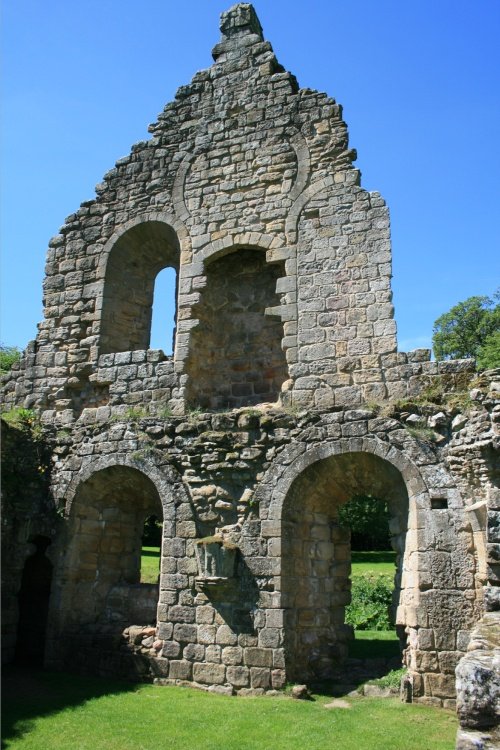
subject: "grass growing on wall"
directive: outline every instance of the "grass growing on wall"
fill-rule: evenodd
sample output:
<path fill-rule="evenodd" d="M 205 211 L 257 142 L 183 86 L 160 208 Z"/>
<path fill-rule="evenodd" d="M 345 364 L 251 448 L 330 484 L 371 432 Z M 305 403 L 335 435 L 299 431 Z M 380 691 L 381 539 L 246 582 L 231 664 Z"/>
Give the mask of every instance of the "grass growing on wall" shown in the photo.
<path fill-rule="evenodd" d="M 327 695 L 315 696 L 315 701 L 296 701 L 287 697 L 238 698 L 215 695 L 189 688 L 136 685 L 92 678 L 45 672 L 27 674 L 7 670 L 3 692 L 3 734 L 5 750 L 69 750 L 192 750 L 197 747 L 207 750 L 301 750 L 305 747 L 317 750 L 402 750 L 453 750 L 457 723 L 455 715 L 448 711 L 420 705 L 403 704 L 397 699 L 349 698 L 349 708 L 324 708 L 333 699 Z"/>

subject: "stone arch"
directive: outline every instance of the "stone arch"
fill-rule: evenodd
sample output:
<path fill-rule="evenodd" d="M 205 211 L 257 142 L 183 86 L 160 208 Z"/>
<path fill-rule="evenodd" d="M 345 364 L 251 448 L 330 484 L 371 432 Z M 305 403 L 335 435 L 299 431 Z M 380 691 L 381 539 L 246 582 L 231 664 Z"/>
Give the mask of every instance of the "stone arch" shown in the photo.
<path fill-rule="evenodd" d="M 166 267 L 172 267 L 179 274 L 181 251 L 188 242 L 188 236 L 184 226 L 168 215 L 152 213 L 135 219 L 126 224 L 109 239 L 103 251 L 97 273 L 101 286 L 97 307 L 100 320 L 99 331 L 99 354 L 149 349 L 154 286 L 157 274 Z"/>
<path fill-rule="evenodd" d="M 305 444 L 298 443 L 285 448 L 281 454 L 279 462 L 270 468 L 256 492 L 256 497 L 259 501 L 261 512 L 265 514 L 266 519 L 280 521 L 282 514 L 284 501 L 292 483 L 300 473 L 314 463 L 338 454 L 353 452 L 364 452 L 371 453 L 390 462 L 398 469 L 402 476 L 414 505 L 422 506 L 430 503 L 427 486 L 416 464 L 391 444 L 383 441 L 374 436 L 359 438 L 344 438 L 323 442 L 308 448 Z"/>
<path fill-rule="evenodd" d="M 139 461 L 125 455 L 103 457 L 86 465 L 72 481 L 66 493 L 66 531 L 60 549 L 60 556 L 51 603 L 49 630 L 48 663 L 56 666 L 70 659 L 76 669 L 85 669 L 86 660 L 95 652 L 95 660 L 104 658 L 107 651 L 116 652 L 116 640 L 123 629 L 131 625 L 155 625 L 163 603 L 158 584 L 139 583 L 141 539 L 145 517 L 153 514 L 163 519 L 162 555 L 171 555 L 170 547 L 176 535 L 176 505 L 189 502 L 186 490 L 173 470 L 159 468 L 150 461 Z M 101 645 L 96 647 L 96 637 Z"/>
<path fill-rule="evenodd" d="M 394 611 L 402 646 L 406 646 L 408 627 L 415 625 L 414 612 L 419 600 L 417 507 L 429 506 L 427 487 L 416 465 L 399 451 L 375 437 L 324 442 L 309 449 L 303 444 L 291 446 L 282 452 L 279 465 L 273 467 L 265 477 L 258 492 L 263 536 L 268 538 L 268 549 L 280 546 L 279 575 L 273 579 L 279 594 L 284 626 L 284 649 L 287 679 L 298 680 L 334 677 L 344 661 L 352 631 L 344 623 L 344 611 L 350 597 L 350 553 L 349 534 L 338 523 L 337 514 L 339 506 L 355 494 L 370 494 L 387 499 L 391 515 L 391 534 L 397 554 L 397 566 L 395 578 Z"/>
<path fill-rule="evenodd" d="M 279 262 L 268 264 L 265 249 L 249 244 L 211 248 L 211 253 L 206 253 L 205 275 L 206 283 L 192 312 L 197 322 L 190 335 L 189 355 L 186 364 L 186 372 L 189 378 L 187 389 L 187 401 L 190 405 L 208 408 L 230 408 L 277 400 L 283 383 L 288 377 L 286 359 L 282 349 L 283 327 L 278 317 L 267 314 L 268 308 L 280 305 L 276 291 L 277 280 L 284 274 Z"/>
<path fill-rule="evenodd" d="M 266 259 L 270 262 L 275 262 L 273 257 L 275 249 L 282 248 L 284 240 L 280 240 L 279 235 L 272 235 L 260 232 L 247 232 L 234 232 L 214 241 L 210 241 L 205 244 L 200 246 L 197 251 L 197 261 L 204 263 L 212 262 L 223 255 L 233 252 L 239 248 L 252 247 L 266 251 Z"/>
<path fill-rule="evenodd" d="M 97 472 L 113 467 L 129 467 L 143 473 L 156 487 L 162 505 L 163 518 L 172 521 L 175 516 L 175 501 L 181 493 L 183 502 L 188 501 L 188 495 L 179 475 L 169 466 L 164 466 L 160 468 L 150 460 L 140 460 L 133 458 L 129 453 L 102 457 L 96 460 L 89 460 L 73 478 L 66 490 L 63 501 L 65 517 L 69 518 L 78 488 Z"/>

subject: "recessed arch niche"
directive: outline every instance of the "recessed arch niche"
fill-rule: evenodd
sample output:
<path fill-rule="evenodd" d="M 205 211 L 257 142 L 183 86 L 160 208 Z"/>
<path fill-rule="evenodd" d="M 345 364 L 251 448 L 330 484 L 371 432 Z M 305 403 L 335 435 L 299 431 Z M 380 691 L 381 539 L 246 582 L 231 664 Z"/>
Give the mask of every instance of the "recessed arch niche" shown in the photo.
<path fill-rule="evenodd" d="M 281 263 L 267 264 L 265 251 L 251 247 L 241 247 L 211 261 L 207 261 L 205 286 L 193 313 L 199 322 L 191 332 L 190 351 L 186 369 L 188 375 L 187 402 L 193 407 L 214 408 L 233 408 L 277 400 L 283 383 L 287 378 L 287 364 L 282 347 L 283 325 L 278 317 L 265 315 L 266 308 L 279 306 L 280 301 L 276 291 L 276 280 L 285 274 Z"/>
<path fill-rule="evenodd" d="M 60 574 L 63 601 L 64 631 L 82 633 L 82 627 L 106 623 L 124 626 L 139 615 L 145 623 L 155 621 L 159 587 L 152 584 L 140 584 L 140 574 L 142 537 L 145 519 L 152 515 L 163 520 L 162 505 L 158 491 L 152 480 L 138 469 L 123 465 L 113 465 L 95 472 L 77 487 L 71 506 L 68 527 L 68 543 Z M 133 611 L 140 606 L 143 612 Z"/>

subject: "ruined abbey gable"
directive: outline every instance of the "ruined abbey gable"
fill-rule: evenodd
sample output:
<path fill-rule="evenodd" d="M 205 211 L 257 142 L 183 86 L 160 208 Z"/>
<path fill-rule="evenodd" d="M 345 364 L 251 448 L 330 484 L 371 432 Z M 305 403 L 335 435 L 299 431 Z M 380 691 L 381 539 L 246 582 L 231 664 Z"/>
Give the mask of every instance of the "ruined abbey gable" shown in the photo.
<path fill-rule="evenodd" d="M 17 630 L 16 598 L 23 566 L 36 535 L 52 540 L 47 552 L 53 568 L 45 650 L 45 664 L 169 681 L 179 680 L 241 692 L 281 688 L 286 681 L 331 678 L 345 659 L 351 632 L 343 620 L 349 597 L 350 536 L 338 521 L 339 506 L 360 492 L 388 500 L 392 540 L 397 556 L 395 612 L 414 699 L 443 703 L 455 697 L 455 667 L 485 609 L 499 608 L 495 526 L 500 506 L 495 453 L 498 383 L 483 377 L 467 415 L 458 408 L 380 408 L 418 398 L 427 388 L 466 389 L 474 371 L 470 361 L 431 363 L 429 351 L 398 352 L 391 289 L 391 250 L 388 210 L 380 195 L 363 190 L 339 104 L 327 95 L 300 87 L 278 62 L 251 5 L 239 3 L 223 15 L 212 67 L 196 74 L 150 126 L 151 139 L 139 143 L 103 177 L 94 200 L 83 203 L 49 243 L 44 290 L 44 318 L 19 367 L 4 382 L 4 407 L 31 409 L 40 417 L 50 454 L 45 484 L 34 482 L 31 492 L 9 528 L 12 575 L 7 585 L 6 651 L 14 651 Z M 166 266 L 175 269 L 177 284 L 173 356 L 149 348 L 154 281 Z M 164 522 L 159 585 L 140 583 L 140 545 L 144 519 L 153 514 Z M 418 425 L 435 436 L 426 441 Z"/>

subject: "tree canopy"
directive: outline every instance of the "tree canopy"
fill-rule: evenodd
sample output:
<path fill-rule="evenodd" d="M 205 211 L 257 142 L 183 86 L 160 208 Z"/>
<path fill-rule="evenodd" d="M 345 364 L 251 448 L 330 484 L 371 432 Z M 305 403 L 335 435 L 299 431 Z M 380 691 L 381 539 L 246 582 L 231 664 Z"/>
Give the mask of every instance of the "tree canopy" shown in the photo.
<path fill-rule="evenodd" d="M 8 346 L 0 343 L 0 375 L 7 373 L 11 369 L 13 364 L 21 358 L 21 352 L 19 348 L 14 346 Z"/>
<path fill-rule="evenodd" d="M 472 296 L 454 306 L 435 321 L 433 331 L 433 348 L 437 360 L 448 359 L 475 358 L 479 369 L 486 369 L 500 366 L 500 290 L 496 291 L 492 298 L 485 296 Z"/>
<path fill-rule="evenodd" d="M 351 550 L 360 551 L 387 550 L 391 548 L 389 528 L 389 513 L 386 502 L 384 500 L 366 495 L 356 495 L 339 508 L 339 522 L 351 528 Z"/>

